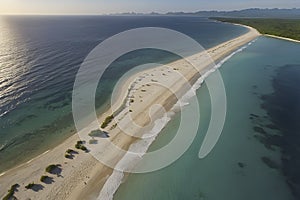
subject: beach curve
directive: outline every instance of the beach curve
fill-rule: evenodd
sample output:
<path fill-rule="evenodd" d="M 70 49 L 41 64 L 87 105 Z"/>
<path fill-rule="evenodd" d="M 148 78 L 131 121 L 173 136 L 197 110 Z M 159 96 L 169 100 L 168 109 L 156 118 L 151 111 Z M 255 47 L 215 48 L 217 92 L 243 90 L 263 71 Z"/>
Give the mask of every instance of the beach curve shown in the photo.
<path fill-rule="evenodd" d="M 75 143 L 79 140 L 78 134 L 75 134 L 59 145 L 45 154 L 33 159 L 31 162 L 23 164 L 4 173 L 0 178 L 0 193 L 3 197 L 12 184 L 18 183 L 21 187 L 15 195 L 17 197 L 37 199 L 42 196 L 48 199 L 92 199 L 97 197 L 102 187 L 113 172 L 113 170 L 103 165 L 90 155 L 79 150 L 77 155 L 72 159 L 65 159 L 64 155 L 66 150 L 70 148 L 74 148 Z M 248 27 L 249 31 L 245 34 L 234 39 L 221 44 L 208 50 L 208 52 L 216 63 L 220 60 L 245 44 L 256 38 L 259 34 L 255 29 Z M 55 181 L 51 184 L 42 184 L 43 190 L 36 192 L 29 190 L 23 189 L 26 184 L 33 182 L 38 183 L 41 176 L 45 174 L 45 168 L 50 164 L 62 164 L 62 177 L 53 176 Z M 120 96 L 125 98 L 118 98 L 117 102 L 106 112 L 99 117 L 99 121 L 102 121 L 124 102 L 129 87 L 136 78 L 144 73 L 151 73 L 152 69 L 137 73 L 128 78 L 122 86 Z M 131 137 L 124 134 L 118 134 L 117 128 L 110 132 L 112 141 L 117 145 L 126 150 L 130 148 L 130 145 L 136 141 L 136 138 Z M 171 94 L 167 92 L 162 96 L 157 94 L 152 97 L 155 101 L 164 105 L 166 110 L 171 109 L 176 102 L 176 98 L 170 101 Z M 195 80 L 194 76 L 196 72 L 186 72 L 188 80 Z M 108 153 L 107 156 L 111 156 L 117 164 L 122 158 L 122 156 L 116 158 L 113 153 Z M 139 123 L 146 124 L 149 122 L 149 118 L 145 116 L 140 119 Z M 176 61 L 167 65 L 180 68 L 180 61 Z M 181 90 L 180 84 L 178 84 L 174 90 Z M 107 128 L 108 130 L 114 125 L 110 124 Z M 139 116 L 138 109 L 134 111 Z M 146 107 L 154 102 L 149 102 Z M 165 93 L 163 89 L 158 90 Z M 161 71 L 157 71 L 161 74 Z M 154 72 L 154 78 L 156 74 Z M 152 89 L 157 90 L 157 88 Z"/>

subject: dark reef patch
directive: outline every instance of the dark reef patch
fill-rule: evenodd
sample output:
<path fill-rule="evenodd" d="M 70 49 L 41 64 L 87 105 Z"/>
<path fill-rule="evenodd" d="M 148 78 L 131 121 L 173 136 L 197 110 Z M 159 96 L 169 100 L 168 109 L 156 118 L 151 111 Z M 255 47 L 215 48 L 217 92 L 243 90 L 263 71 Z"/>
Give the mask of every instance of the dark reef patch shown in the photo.
<path fill-rule="evenodd" d="M 238 166 L 241 168 L 247 167 L 246 166 L 246 164 L 241 162 L 238 162 Z"/>
<path fill-rule="evenodd" d="M 273 79 L 272 83 L 274 90 L 273 94 L 264 95 L 260 98 L 263 102 L 261 106 L 268 114 L 272 123 L 264 126 L 272 131 L 269 132 L 280 131 L 280 135 L 276 134 L 265 133 L 254 136 L 268 147 L 276 146 L 280 147 L 282 155 L 281 159 L 282 161 L 280 168 L 281 172 L 285 175 L 286 181 L 294 195 L 298 199 L 300 199 L 300 125 L 299 121 L 300 117 L 300 65 L 287 65 L 279 68 L 276 75 Z M 262 161 L 270 167 L 275 168 L 279 167 L 279 166 L 267 157 L 263 157 Z M 257 129 L 257 132 L 263 133 L 262 129 Z"/>
<path fill-rule="evenodd" d="M 279 169 L 280 167 L 276 162 L 269 158 L 264 156 L 265 157 L 261 157 L 261 160 L 269 167 L 273 169 Z"/>
<path fill-rule="evenodd" d="M 259 116 L 255 114 L 250 114 L 251 117 L 258 118 Z"/>
<path fill-rule="evenodd" d="M 262 128 L 257 126 L 256 125 L 253 129 L 255 130 L 253 131 L 260 133 L 264 135 L 268 133 Z"/>

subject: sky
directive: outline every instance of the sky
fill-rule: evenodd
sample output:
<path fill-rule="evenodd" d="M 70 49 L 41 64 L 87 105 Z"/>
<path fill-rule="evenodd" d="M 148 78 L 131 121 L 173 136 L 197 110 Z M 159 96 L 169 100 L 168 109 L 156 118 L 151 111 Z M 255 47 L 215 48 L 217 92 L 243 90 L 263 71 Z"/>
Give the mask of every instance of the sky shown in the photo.
<path fill-rule="evenodd" d="M 129 12 L 139 12 L 144 13 L 155 12 L 164 13 L 172 11 L 179 11 L 190 12 L 202 10 L 236 10 L 248 8 L 300 8 L 300 0 L 0 0 L 0 14 L 105 14 Z"/>

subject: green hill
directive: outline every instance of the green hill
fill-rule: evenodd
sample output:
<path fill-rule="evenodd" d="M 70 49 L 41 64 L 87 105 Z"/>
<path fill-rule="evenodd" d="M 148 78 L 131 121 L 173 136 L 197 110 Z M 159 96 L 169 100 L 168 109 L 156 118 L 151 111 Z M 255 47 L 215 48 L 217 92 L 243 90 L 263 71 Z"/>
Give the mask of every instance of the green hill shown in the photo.
<path fill-rule="evenodd" d="M 277 35 L 275 36 L 285 37 L 297 40 L 300 40 L 300 19 L 277 19 L 255 18 L 211 18 L 219 21 L 247 25 L 257 29 L 260 33 L 264 34 Z"/>

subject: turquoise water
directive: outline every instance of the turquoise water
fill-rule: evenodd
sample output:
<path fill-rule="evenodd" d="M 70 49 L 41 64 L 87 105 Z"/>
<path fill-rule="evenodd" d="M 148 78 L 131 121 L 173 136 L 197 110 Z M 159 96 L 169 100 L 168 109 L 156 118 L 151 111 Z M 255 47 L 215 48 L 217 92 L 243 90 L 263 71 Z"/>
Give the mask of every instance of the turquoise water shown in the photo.
<path fill-rule="evenodd" d="M 197 92 L 197 97 L 200 103 L 201 115 L 197 136 L 189 149 L 185 152 L 183 156 L 171 165 L 158 171 L 144 174 L 131 174 L 126 178 L 126 182 L 122 184 L 114 196 L 114 200 L 140 200 L 165 199 L 180 200 L 184 199 L 193 200 L 202 199 L 215 200 L 226 199 L 230 200 L 265 199 L 280 200 L 299 199 L 296 191 L 299 181 L 297 163 L 299 163 L 299 154 L 287 165 L 284 158 L 288 158 L 292 152 L 284 150 L 285 146 L 268 139 L 280 135 L 282 142 L 287 136 L 281 124 L 273 120 L 274 114 L 262 104 L 272 105 L 271 101 L 266 102 L 266 96 L 276 94 L 276 77 L 288 74 L 279 72 L 288 65 L 297 66 L 291 69 L 298 78 L 283 82 L 283 85 L 299 85 L 300 75 L 295 69 L 300 69 L 300 44 L 264 37 L 260 37 L 257 41 L 243 51 L 235 55 L 223 65 L 220 69 L 226 89 L 227 101 L 227 115 L 225 125 L 219 141 L 211 153 L 204 159 L 198 159 L 198 153 L 208 126 L 210 118 L 210 101 L 207 88 L 204 84 Z M 180 121 L 180 116 L 178 113 L 169 123 L 150 147 L 149 151 L 153 150 L 165 145 L 173 138 Z M 299 126 L 292 126 L 288 124 L 295 134 L 299 134 Z M 286 104 L 274 104 L 278 110 L 286 109 Z M 185 106 L 182 112 L 193 112 L 190 106 Z M 292 144 L 299 149 L 300 140 L 293 140 Z M 294 102 L 299 109 L 300 98 Z M 289 120 L 298 121 L 293 114 Z M 284 171 L 294 171 L 292 175 Z M 285 98 L 292 99 L 292 95 Z M 296 109 L 295 113 L 300 114 Z"/>

